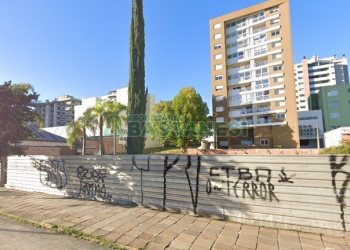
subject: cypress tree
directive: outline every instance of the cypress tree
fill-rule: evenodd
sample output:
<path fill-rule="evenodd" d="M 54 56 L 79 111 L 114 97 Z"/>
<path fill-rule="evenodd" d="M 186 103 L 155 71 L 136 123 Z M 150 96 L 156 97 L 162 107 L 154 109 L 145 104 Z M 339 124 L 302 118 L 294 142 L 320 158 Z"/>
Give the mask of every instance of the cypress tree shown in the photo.
<path fill-rule="evenodd" d="M 128 92 L 128 105 L 127 109 L 128 115 L 128 127 L 127 150 L 127 154 L 142 154 L 145 144 L 145 117 L 147 97 L 147 90 L 145 87 L 145 67 L 144 63 L 145 51 L 145 36 L 144 29 L 143 6 L 142 0 L 132 0 L 132 13 L 130 35 L 130 66 Z"/>

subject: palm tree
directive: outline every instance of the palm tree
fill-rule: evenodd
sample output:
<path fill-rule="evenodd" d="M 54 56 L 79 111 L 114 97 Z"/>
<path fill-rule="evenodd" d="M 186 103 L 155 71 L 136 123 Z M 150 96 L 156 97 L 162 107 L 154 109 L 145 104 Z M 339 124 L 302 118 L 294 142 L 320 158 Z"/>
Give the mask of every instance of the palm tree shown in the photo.
<path fill-rule="evenodd" d="M 92 109 L 92 113 L 95 118 L 98 125 L 99 131 L 99 148 L 98 155 L 104 155 L 103 142 L 103 135 L 104 119 L 108 111 L 107 108 L 108 106 L 106 101 L 101 100 L 100 99 Z"/>
<path fill-rule="evenodd" d="M 116 128 L 119 128 L 121 122 L 119 123 L 118 119 L 120 114 L 119 113 L 124 109 L 126 109 L 123 105 L 115 101 L 105 101 L 101 100 L 96 103 L 96 105 L 92 109 L 93 116 L 94 116 L 98 125 L 99 131 L 99 149 L 98 154 L 100 155 L 104 155 L 103 140 L 103 130 L 105 121 L 107 121 L 107 125 L 111 125 L 112 131 L 115 135 L 117 133 Z M 108 122 L 109 119 L 109 124 Z"/>
<path fill-rule="evenodd" d="M 125 121 L 126 117 L 121 115 L 121 112 L 125 111 L 126 107 L 123 105 L 117 102 L 107 102 L 106 105 L 107 105 L 106 122 L 109 127 L 110 127 L 111 131 L 113 134 L 113 145 L 114 149 L 113 151 L 113 155 L 116 155 L 116 139 L 118 130 L 120 129 L 123 121 Z"/>
<path fill-rule="evenodd" d="M 67 131 L 68 134 L 67 143 L 72 146 L 75 145 L 78 141 L 82 140 L 82 155 L 86 155 L 86 136 L 87 138 L 86 131 L 88 130 L 92 130 L 95 135 L 96 129 L 96 122 L 91 107 L 84 112 L 82 116 L 75 121 L 71 122 L 68 126 Z"/>

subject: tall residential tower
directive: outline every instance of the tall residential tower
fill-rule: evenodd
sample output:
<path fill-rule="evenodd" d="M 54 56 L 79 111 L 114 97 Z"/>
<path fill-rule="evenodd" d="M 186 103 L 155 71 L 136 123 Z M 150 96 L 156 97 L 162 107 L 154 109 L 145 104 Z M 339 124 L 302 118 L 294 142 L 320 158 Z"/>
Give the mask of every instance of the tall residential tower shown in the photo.
<path fill-rule="evenodd" d="M 343 55 L 342 58 L 337 58 L 336 56 L 327 58 L 320 58 L 319 56 L 315 56 L 309 59 L 304 58 L 301 63 L 295 64 L 294 68 L 295 70 L 295 78 L 297 101 L 297 111 L 306 111 L 311 109 L 308 102 L 310 95 L 318 93 L 322 87 L 332 86 L 342 84 L 349 84 L 349 80 L 348 65 L 347 59 L 345 55 Z"/>
<path fill-rule="evenodd" d="M 292 53 L 289 0 L 269 0 L 260 4 L 215 18 L 210 21 L 211 55 L 213 110 L 217 123 L 223 123 L 227 130 L 226 136 L 217 136 L 218 147 L 236 147 L 249 146 L 276 148 L 274 147 L 289 148 L 299 147 L 299 137 L 294 76 L 294 67 Z M 229 133 L 233 130 L 241 130 L 241 133 Z"/>

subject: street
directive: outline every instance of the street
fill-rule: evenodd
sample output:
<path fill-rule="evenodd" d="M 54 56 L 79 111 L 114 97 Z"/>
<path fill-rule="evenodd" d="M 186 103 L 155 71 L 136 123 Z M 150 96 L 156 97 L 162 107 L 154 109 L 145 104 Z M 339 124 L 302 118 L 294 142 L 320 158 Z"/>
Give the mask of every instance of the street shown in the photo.
<path fill-rule="evenodd" d="M 6 218 L 0 217 L 0 250 L 42 250 L 46 249 L 59 250 L 81 249 L 88 250 L 101 250 L 105 249 L 91 242 L 83 240 L 73 238 L 65 235 L 61 235 L 50 231 L 45 229 L 35 228 L 31 226 L 12 221 Z"/>

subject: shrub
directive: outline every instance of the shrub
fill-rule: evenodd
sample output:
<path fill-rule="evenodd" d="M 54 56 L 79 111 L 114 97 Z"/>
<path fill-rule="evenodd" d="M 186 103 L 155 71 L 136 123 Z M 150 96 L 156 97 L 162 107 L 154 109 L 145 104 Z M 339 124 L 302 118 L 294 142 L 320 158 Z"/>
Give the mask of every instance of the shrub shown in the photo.
<path fill-rule="evenodd" d="M 350 154 L 350 143 L 349 141 L 340 146 L 333 147 L 327 148 L 321 151 L 321 154 Z"/>

